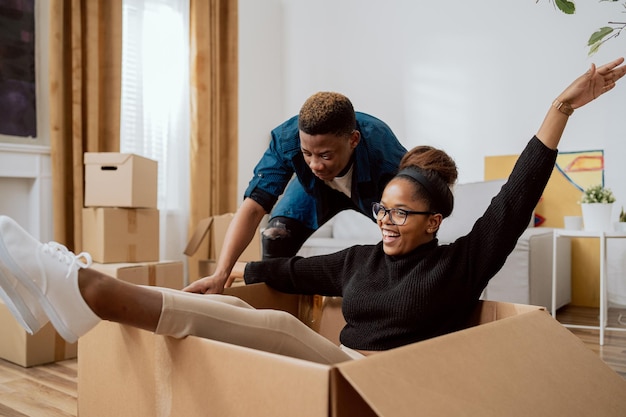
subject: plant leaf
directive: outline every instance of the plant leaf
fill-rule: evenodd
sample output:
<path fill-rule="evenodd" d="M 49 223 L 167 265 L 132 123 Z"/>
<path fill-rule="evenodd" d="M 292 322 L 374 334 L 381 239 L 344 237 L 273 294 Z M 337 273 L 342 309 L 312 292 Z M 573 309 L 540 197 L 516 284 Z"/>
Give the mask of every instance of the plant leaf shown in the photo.
<path fill-rule="evenodd" d="M 591 35 L 588 41 L 588 46 L 591 46 L 595 44 L 600 41 L 615 30 L 611 27 L 606 26 L 601 28 L 595 32 Z"/>
<path fill-rule="evenodd" d="M 596 53 L 599 49 L 602 44 L 602 42 L 598 42 L 592 46 L 591 47 L 588 53 L 588 56 L 590 56 Z"/>
<path fill-rule="evenodd" d="M 575 12 L 575 5 L 573 2 L 566 0 L 555 0 L 555 3 L 559 10 L 566 14 L 574 14 Z"/>

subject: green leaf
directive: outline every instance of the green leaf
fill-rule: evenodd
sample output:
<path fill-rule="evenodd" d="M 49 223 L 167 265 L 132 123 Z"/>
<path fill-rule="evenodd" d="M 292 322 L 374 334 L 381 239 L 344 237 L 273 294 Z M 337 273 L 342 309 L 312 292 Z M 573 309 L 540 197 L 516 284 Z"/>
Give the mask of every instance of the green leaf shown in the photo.
<path fill-rule="evenodd" d="M 590 56 L 596 53 L 599 49 L 602 44 L 602 42 L 599 42 L 593 45 L 592 45 L 588 53 L 588 56 Z"/>
<path fill-rule="evenodd" d="M 556 6 L 557 6 L 559 10 L 566 14 L 574 14 L 575 12 L 575 5 L 573 2 L 566 0 L 555 0 Z"/>
<path fill-rule="evenodd" d="M 597 43 L 607 36 L 607 35 L 611 34 L 614 30 L 612 27 L 608 27 L 606 26 L 601 28 L 595 32 L 591 35 L 588 41 L 588 46 L 591 46 Z"/>

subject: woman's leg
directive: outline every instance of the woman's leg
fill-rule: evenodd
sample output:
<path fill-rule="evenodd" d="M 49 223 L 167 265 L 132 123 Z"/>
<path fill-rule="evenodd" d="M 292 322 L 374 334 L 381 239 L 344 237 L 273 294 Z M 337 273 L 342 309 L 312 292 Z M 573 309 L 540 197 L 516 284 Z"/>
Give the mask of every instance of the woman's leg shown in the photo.
<path fill-rule="evenodd" d="M 151 331 L 160 334 L 181 338 L 191 335 L 238 345 L 321 363 L 335 363 L 349 360 L 350 356 L 328 340 L 311 329 L 291 314 L 276 310 L 257 310 L 238 298 L 224 295 L 197 294 L 164 288 L 139 286 L 114 279 L 92 269 L 79 270 L 79 287 L 87 305 L 102 319 L 116 322 Z"/>
<path fill-rule="evenodd" d="M 162 308 L 162 295 L 149 287 L 139 286 L 113 278 L 93 269 L 80 269 L 78 273 L 78 284 L 81 296 L 92 311 L 101 319 L 128 325 L 150 331 L 154 331 L 158 323 Z"/>
<path fill-rule="evenodd" d="M 204 295 L 161 288 L 157 288 L 163 295 L 163 308 L 160 320 L 155 333 L 179 337 L 192 335 L 316 362 L 330 364 L 350 360 L 351 357 L 334 344 L 311 329 L 291 314 L 283 311 L 263 309 L 257 310 L 235 297 L 220 295 Z"/>
<path fill-rule="evenodd" d="M 239 301 L 177 291 L 156 290 L 152 287 L 137 286 L 105 275 L 89 268 L 91 257 L 85 253 L 76 255 L 56 242 L 42 243 L 35 239 L 10 218 L 0 215 L 0 298 L 5 299 L 11 312 L 26 329 L 32 331 L 44 325 L 46 315 L 65 340 L 73 342 L 86 333 L 102 319 L 113 321 L 177 337 L 195 335 L 306 359 L 332 363 L 350 359 L 339 348 L 287 313 L 273 310 L 255 310 L 246 305 L 230 305 Z"/>

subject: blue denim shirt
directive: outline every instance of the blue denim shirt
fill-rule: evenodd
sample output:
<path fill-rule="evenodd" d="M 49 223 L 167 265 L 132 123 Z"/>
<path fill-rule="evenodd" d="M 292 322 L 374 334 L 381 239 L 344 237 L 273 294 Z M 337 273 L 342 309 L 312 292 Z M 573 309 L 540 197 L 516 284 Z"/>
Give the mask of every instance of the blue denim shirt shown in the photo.
<path fill-rule="evenodd" d="M 314 175 L 306 163 L 301 150 L 298 125 L 297 115 L 272 130 L 270 145 L 254 170 L 254 174 L 243 196 L 252 198 L 274 216 L 283 216 L 293 218 L 302 222 L 308 227 L 315 230 L 339 211 L 335 200 L 343 198 Z M 371 204 L 380 200 L 385 185 L 396 173 L 400 161 L 406 152 L 405 148 L 398 140 L 390 128 L 382 121 L 368 114 L 356 112 L 357 129 L 361 134 L 361 139 L 355 150 L 352 191 L 352 202 L 346 201 L 342 208 L 354 208 L 371 218 Z M 297 179 L 289 183 L 295 173 Z M 275 204 L 282 194 L 281 200 Z M 335 207 L 329 211 L 330 206 Z"/>

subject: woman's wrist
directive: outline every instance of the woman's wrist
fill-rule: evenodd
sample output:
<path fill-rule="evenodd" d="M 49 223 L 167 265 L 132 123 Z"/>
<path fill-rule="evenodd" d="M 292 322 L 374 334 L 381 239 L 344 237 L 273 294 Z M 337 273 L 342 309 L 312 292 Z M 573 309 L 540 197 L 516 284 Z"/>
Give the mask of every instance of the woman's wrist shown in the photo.
<path fill-rule="evenodd" d="M 562 113 L 568 116 L 570 116 L 573 114 L 574 110 L 570 104 L 568 102 L 560 100 L 559 98 L 558 98 L 553 101 L 552 106 L 558 110 Z"/>

